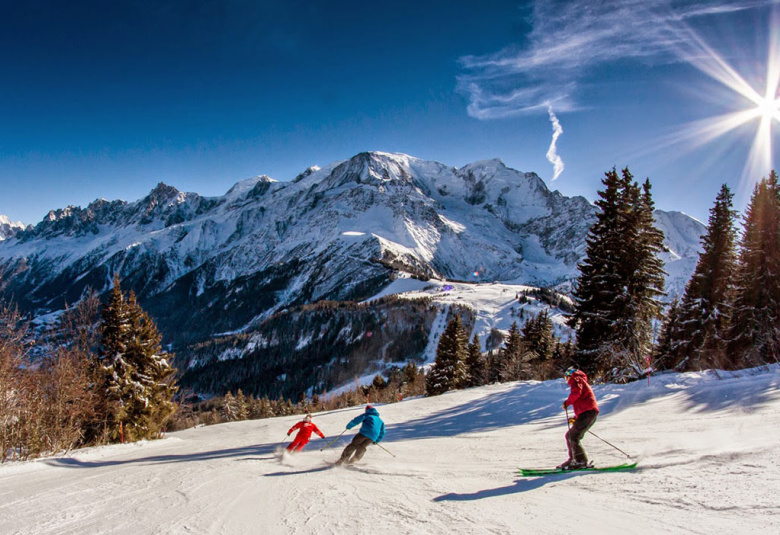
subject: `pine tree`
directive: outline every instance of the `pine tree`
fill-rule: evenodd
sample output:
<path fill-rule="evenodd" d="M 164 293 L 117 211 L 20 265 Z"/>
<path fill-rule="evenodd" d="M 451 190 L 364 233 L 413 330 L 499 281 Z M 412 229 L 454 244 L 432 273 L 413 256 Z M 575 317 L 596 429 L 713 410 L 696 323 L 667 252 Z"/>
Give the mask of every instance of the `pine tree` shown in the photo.
<path fill-rule="evenodd" d="M 553 325 L 547 309 L 543 309 L 538 315 L 534 317 L 525 324 L 521 332 L 523 343 L 529 356 L 528 358 L 536 363 L 545 362 L 552 358 L 556 341 L 553 332 Z"/>
<path fill-rule="evenodd" d="M 525 324 L 521 332 L 526 354 L 526 359 L 532 366 L 534 378 L 545 380 L 553 378 L 556 374 L 553 358 L 556 348 L 557 340 L 553 332 L 553 324 L 547 309 L 543 309 L 538 315 L 534 317 Z"/>
<path fill-rule="evenodd" d="M 246 396 L 243 394 L 242 389 L 238 388 L 236 396 L 236 419 L 242 421 L 248 419 L 249 415 L 249 407 Z"/>
<path fill-rule="evenodd" d="M 485 385 L 486 376 L 486 364 L 481 352 L 481 348 L 479 336 L 475 334 L 471 342 L 467 347 L 466 363 L 468 380 L 466 386 L 471 387 Z"/>
<path fill-rule="evenodd" d="M 730 339 L 728 345 L 729 367 L 736 368 L 780 361 L 780 188 L 777 175 L 773 170 L 768 177 L 756 185 L 750 203 L 746 212 L 737 271 L 734 303 L 729 331 Z"/>
<path fill-rule="evenodd" d="M 161 352 L 161 337 L 154 323 L 145 311 L 141 308 L 132 292 L 127 296 L 122 293 L 118 276 L 114 280 L 114 284 L 109 301 L 102 313 L 100 361 L 104 372 L 103 378 L 107 399 L 107 421 L 110 434 L 113 439 L 138 440 L 158 437 L 175 409 L 172 399 L 177 389 L 172 377 L 175 371 L 168 363 L 172 356 Z"/>
<path fill-rule="evenodd" d="M 222 399 L 220 413 L 223 422 L 229 422 L 238 420 L 238 410 L 235 396 L 231 392 L 227 392 Z"/>
<path fill-rule="evenodd" d="M 600 199 L 595 202 L 598 210 L 596 222 L 592 225 L 586 238 L 586 257 L 579 266 L 580 274 L 573 293 L 574 299 L 574 312 L 570 319 L 570 325 L 576 329 L 577 337 L 577 350 L 576 359 L 580 369 L 591 375 L 600 369 L 599 352 L 605 342 L 614 338 L 612 323 L 613 314 L 612 309 L 616 291 L 620 284 L 617 266 L 619 262 L 617 254 L 622 245 L 622 234 L 620 186 L 620 180 L 614 168 L 605 174 L 603 181 L 604 189 L 598 192 Z"/>
<path fill-rule="evenodd" d="M 435 360 L 426 379 L 426 389 L 427 395 L 437 395 L 452 389 L 464 387 L 466 383 L 467 373 L 465 361 L 466 357 L 467 336 L 458 315 L 454 315 L 443 332 L 437 347 L 437 352 Z"/>
<path fill-rule="evenodd" d="M 730 313 L 730 304 L 733 298 L 733 283 L 737 268 L 735 243 L 736 237 L 734 226 L 735 213 L 732 209 L 732 194 L 725 183 L 716 198 L 714 206 L 710 210 L 707 232 L 702 238 L 702 251 L 693 274 L 687 285 L 675 318 L 670 317 L 665 330 L 664 347 L 659 353 L 664 362 L 672 366 L 690 370 L 722 365 Z"/>
<path fill-rule="evenodd" d="M 676 356 L 678 344 L 675 340 L 682 340 L 680 320 L 680 304 L 677 298 L 670 305 L 663 323 L 655 351 L 652 367 L 663 370 L 674 369 L 680 362 Z"/>
<path fill-rule="evenodd" d="M 663 250 L 663 234 L 654 226 L 653 205 L 649 180 L 640 188 L 626 167 L 619 177 L 615 169 L 606 173 L 603 182 L 605 189 L 599 192 L 597 220 L 591 228 L 587 237 L 586 258 L 579 266 L 580 273 L 574 293 L 575 303 L 570 325 L 577 330 L 577 363 L 586 372 L 597 377 L 619 378 L 639 374 L 643 369 L 651 347 L 653 322 L 661 317 L 661 303 L 658 299 L 663 295 L 664 273 L 662 263 L 656 255 Z"/>
<path fill-rule="evenodd" d="M 501 361 L 501 381 L 510 381 L 523 380 L 529 378 L 530 374 L 530 366 L 526 359 L 526 354 L 519 328 L 516 322 L 513 322 L 510 328 L 503 347 L 499 353 Z"/>

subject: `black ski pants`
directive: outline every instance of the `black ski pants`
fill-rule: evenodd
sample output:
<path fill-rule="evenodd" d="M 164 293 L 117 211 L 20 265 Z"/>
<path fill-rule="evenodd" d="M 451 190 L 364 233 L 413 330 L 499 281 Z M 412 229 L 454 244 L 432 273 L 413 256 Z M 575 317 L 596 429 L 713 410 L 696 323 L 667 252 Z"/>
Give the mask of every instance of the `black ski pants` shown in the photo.
<path fill-rule="evenodd" d="M 591 410 L 582 413 L 577 417 L 574 423 L 566 434 L 567 443 L 569 454 L 569 458 L 578 463 L 587 463 L 588 459 L 585 451 L 581 444 L 581 440 L 590 427 L 595 423 L 599 413 L 597 410 Z"/>
<path fill-rule="evenodd" d="M 359 461 L 365 453 L 368 446 L 374 442 L 371 439 L 359 433 L 353 438 L 350 444 L 345 447 L 338 462 L 340 464 L 345 462 L 352 463 Z"/>

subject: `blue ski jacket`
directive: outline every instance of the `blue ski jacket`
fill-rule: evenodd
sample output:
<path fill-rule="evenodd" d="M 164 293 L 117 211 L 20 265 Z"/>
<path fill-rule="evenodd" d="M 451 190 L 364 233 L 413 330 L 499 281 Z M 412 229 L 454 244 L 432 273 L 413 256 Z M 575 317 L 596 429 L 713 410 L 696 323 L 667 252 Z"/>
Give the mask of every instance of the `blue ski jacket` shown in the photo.
<path fill-rule="evenodd" d="M 380 442 L 383 438 L 385 434 L 385 429 L 384 422 L 380 419 L 378 411 L 372 407 L 368 407 L 364 413 L 358 416 L 349 422 L 346 427 L 350 429 L 362 423 L 359 433 L 370 439 L 376 443 Z"/>

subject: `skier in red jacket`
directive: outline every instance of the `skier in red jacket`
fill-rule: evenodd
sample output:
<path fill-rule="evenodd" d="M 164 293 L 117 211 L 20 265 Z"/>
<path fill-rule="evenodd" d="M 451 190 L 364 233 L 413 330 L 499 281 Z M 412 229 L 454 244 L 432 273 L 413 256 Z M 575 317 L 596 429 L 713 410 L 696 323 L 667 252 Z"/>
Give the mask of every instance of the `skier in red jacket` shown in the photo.
<path fill-rule="evenodd" d="M 298 452 L 309 442 L 312 432 L 317 433 L 320 437 L 324 439 L 324 435 L 316 425 L 312 423 L 312 419 L 311 415 L 307 414 L 304 419 L 296 424 L 287 432 L 288 437 L 294 430 L 299 429 L 298 433 L 292 442 L 287 446 L 286 451 L 293 453 Z"/>
<path fill-rule="evenodd" d="M 581 440 L 590 427 L 596 422 L 599 412 L 595 396 L 592 389 L 588 383 L 586 374 L 574 367 L 569 367 L 564 374 L 567 382 L 571 389 L 571 393 L 563 403 L 564 411 L 569 405 L 573 406 L 575 418 L 569 420 L 571 426 L 566 435 L 569 459 L 558 467 L 568 469 L 576 469 L 588 466 L 588 459 L 585 451 L 581 444 Z"/>

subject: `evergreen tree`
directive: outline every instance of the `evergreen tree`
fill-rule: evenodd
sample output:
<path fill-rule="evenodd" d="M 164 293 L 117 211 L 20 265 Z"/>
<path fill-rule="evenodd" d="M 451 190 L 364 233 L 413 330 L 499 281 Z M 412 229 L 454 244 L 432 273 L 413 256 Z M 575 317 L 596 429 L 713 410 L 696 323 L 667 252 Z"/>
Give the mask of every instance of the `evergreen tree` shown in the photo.
<path fill-rule="evenodd" d="M 586 257 L 578 267 L 580 274 L 574 289 L 574 312 L 570 319 L 570 325 L 577 330 L 577 351 L 576 358 L 578 366 L 591 376 L 599 369 L 599 351 L 604 343 L 614 338 L 612 323 L 613 314 L 612 309 L 616 291 L 620 284 L 617 266 L 619 262 L 617 254 L 622 245 L 622 232 L 620 186 L 620 180 L 614 168 L 605 174 L 603 181 L 604 189 L 597 192 L 600 198 L 595 203 L 598 209 L 596 222 L 592 225 L 586 238 Z"/>
<path fill-rule="evenodd" d="M 249 405 L 246 396 L 243 394 L 242 389 L 239 388 L 236 395 L 236 420 L 247 420 L 249 416 Z"/>
<path fill-rule="evenodd" d="M 547 309 L 543 309 L 538 315 L 526 322 L 522 330 L 522 340 L 528 355 L 529 359 L 537 363 L 545 362 L 552 358 L 556 341 L 553 332 L 553 325 Z"/>
<path fill-rule="evenodd" d="M 503 347 L 499 353 L 501 361 L 501 381 L 513 381 L 527 379 L 530 375 L 530 367 L 526 359 L 525 350 L 520 330 L 516 322 L 513 322 L 509 331 Z"/>
<path fill-rule="evenodd" d="M 773 170 L 768 177 L 756 185 L 750 203 L 746 212 L 737 271 L 734 303 L 729 331 L 730 339 L 728 344 L 729 366 L 735 368 L 780 361 L 780 188 L 777 175 Z"/>
<path fill-rule="evenodd" d="M 172 377 L 175 371 L 168 363 L 172 356 L 161 352 L 161 337 L 154 323 L 145 311 L 141 308 L 132 292 L 127 296 L 122 292 L 118 276 L 116 276 L 109 301 L 102 313 L 100 362 L 103 370 L 103 382 L 107 400 L 107 426 L 112 439 L 138 440 L 158 437 L 175 409 L 172 399 L 177 389 Z"/>
<path fill-rule="evenodd" d="M 702 248 L 696 268 L 685 289 L 676 317 L 667 322 L 663 352 L 658 352 L 665 363 L 690 370 L 722 365 L 727 331 L 730 317 L 730 304 L 733 297 L 733 283 L 736 272 L 736 235 L 734 227 L 735 213 L 732 209 L 732 194 L 725 183 L 721 188 L 709 216 L 707 232 L 702 238 Z"/>
<path fill-rule="evenodd" d="M 654 356 L 654 367 L 662 370 L 673 369 L 681 362 L 676 358 L 678 345 L 674 340 L 682 340 L 680 321 L 680 305 L 679 300 L 675 299 L 670 305 L 661 329 Z"/>
<path fill-rule="evenodd" d="M 553 379 L 556 375 L 556 364 L 553 359 L 558 342 L 553 332 L 553 324 L 547 309 L 543 309 L 539 314 L 528 321 L 521 331 L 526 353 L 526 359 L 531 365 L 534 378 L 541 380 Z"/>
<path fill-rule="evenodd" d="M 437 395 L 449 390 L 465 386 L 467 377 L 466 361 L 466 348 L 468 339 L 459 316 L 455 314 L 443 332 L 438 345 L 435 361 L 426 378 L 426 389 L 427 395 Z"/>
<path fill-rule="evenodd" d="M 467 381 L 466 386 L 470 387 L 477 386 L 485 385 L 486 365 L 485 360 L 481 353 L 481 346 L 479 337 L 476 333 L 467 347 L 466 365 L 467 369 Z"/>
<path fill-rule="evenodd" d="M 654 226 L 653 205 L 649 180 L 639 187 L 626 167 L 619 177 L 615 169 L 606 173 L 603 182 L 605 189 L 599 192 L 597 220 L 591 228 L 586 239 L 586 259 L 579 265 L 580 275 L 574 293 L 574 312 L 569 324 L 577 329 L 577 360 L 580 367 L 588 373 L 597 377 L 621 378 L 640 374 L 645 366 L 647 356 L 651 349 L 653 322 L 661 317 L 661 302 L 657 299 L 663 295 L 664 271 L 657 254 L 663 250 L 663 234 Z"/>
<path fill-rule="evenodd" d="M 229 422 L 238 420 L 238 409 L 235 396 L 231 392 L 227 392 L 222 399 L 220 414 L 223 422 Z"/>

